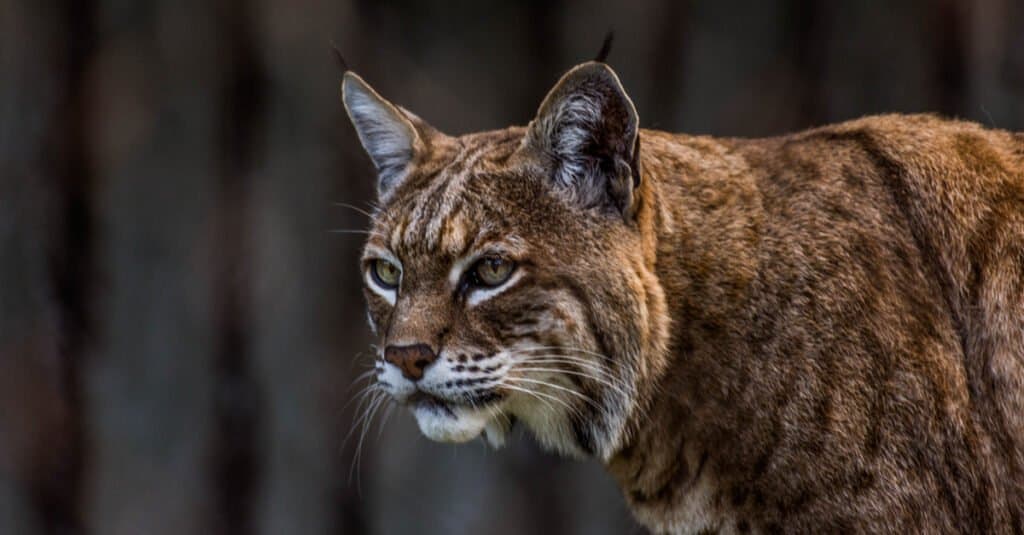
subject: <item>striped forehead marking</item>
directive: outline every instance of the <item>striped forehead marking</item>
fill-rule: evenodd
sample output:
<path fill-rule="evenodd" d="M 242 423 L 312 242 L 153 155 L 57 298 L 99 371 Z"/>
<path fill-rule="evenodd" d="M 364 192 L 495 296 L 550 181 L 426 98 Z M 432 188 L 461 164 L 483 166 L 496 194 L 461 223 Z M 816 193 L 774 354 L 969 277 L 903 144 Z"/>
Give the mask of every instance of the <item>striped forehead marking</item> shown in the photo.
<path fill-rule="evenodd" d="M 456 210 L 461 200 L 460 193 L 463 189 L 467 180 L 473 173 L 478 162 L 492 147 L 484 145 L 468 152 L 461 159 L 462 166 L 456 173 L 441 171 L 423 192 L 419 194 L 416 206 L 406 219 L 401 235 L 402 242 L 408 247 L 435 249 L 439 246 L 446 223 Z"/>

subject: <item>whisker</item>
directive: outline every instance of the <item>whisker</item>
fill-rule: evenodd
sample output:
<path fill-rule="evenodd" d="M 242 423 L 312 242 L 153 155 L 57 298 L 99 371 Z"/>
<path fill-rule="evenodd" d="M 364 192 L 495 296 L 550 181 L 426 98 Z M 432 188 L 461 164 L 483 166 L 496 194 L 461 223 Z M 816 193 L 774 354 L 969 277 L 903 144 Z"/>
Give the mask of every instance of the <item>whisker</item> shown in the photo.
<path fill-rule="evenodd" d="M 559 368 L 563 366 L 586 374 L 596 380 L 602 379 L 616 382 L 622 387 L 627 387 L 629 386 L 620 379 L 601 367 L 590 362 L 573 360 L 556 357 L 542 357 L 523 360 L 518 362 L 514 368 L 518 368 L 519 366 L 554 365 Z"/>
<path fill-rule="evenodd" d="M 515 352 L 511 355 L 514 357 L 529 359 L 533 358 L 550 357 L 554 357 L 572 359 L 582 362 L 586 362 L 596 366 L 599 361 L 595 362 L 595 356 L 592 356 L 584 354 L 567 354 L 564 352 L 551 352 L 539 353 L 540 349 L 534 351 Z"/>
<path fill-rule="evenodd" d="M 539 391 L 537 388 L 526 386 L 527 383 L 532 384 L 539 384 L 543 386 L 554 386 L 556 390 L 563 390 L 574 394 L 592 405 L 595 403 L 578 392 L 545 382 L 521 377 L 506 377 L 502 384 L 505 385 L 514 384 L 522 388 L 528 389 L 530 393 L 543 396 L 560 403 L 574 415 L 582 415 L 581 410 L 577 407 L 571 405 L 565 400 L 553 394 Z"/>
<path fill-rule="evenodd" d="M 524 371 L 544 372 L 556 374 L 559 373 L 583 377 L 594 381 L 604 385 L 614 390 L 624 397 L 630 397 L 619 386 L 609 381 L 581 372 L 569 370 L 553 368 L 516 367 L 515 370 Z"/>
<path fill-rule="evenodd" d="M 373 214 L 354 205 L 346 203 L 340 202 L 333 202 L 332 204 L 339 207 L 349 208 L 355 211 L 372 219 L 376 218 Z"/>
<path fill-rule="evenodd" d="M 376 236 L 385 239 L 388 237 L 381 232 L 369 230 L 349 229 L 330 229 L 326 232 L 337 234 L 355 234 Z"/>
<path fill-rule="evenodd" d="M 565 351 L 580 354 L 588 355 L 600 358 L 606 360 L 611 361 L 615 360 L 612 357 L 602 354 L 580 348 L 569 346 L 534 346 L 516 350 L 520 352 L 541 351 L 549 351 L 554 350 Z"/>
<path fill-rule="evenodd" d="M 346 445 L 348 441 L 367 415 L 369 406 L 372 405 L 373 400 L 377 399 L 377 394 L 382 394 L 386 396 L 387 394 L 378 384 L 370 384 L 359 394 L 358 401 L 355 411 L 360 415 L 354 420 L 351 428 L 343 440 L 342 445 L 342 449 Z M 345 404 L 347 406 L 352 400 Z"/>
<path fill-rule="evenodd" d="M 513 424 L 512 420 L 510 415 L 504 412 L 499 410 L 498 414 L 505 422 L 507 428 L 511 429 Z"/>
<path fill-rule="evenodd" d="M 366 417 L 362 419 L 362 423 L 359 441 L 357 444 L 352 466 L 350 467 L 349 482 L 351 482 L 354 473 L 356 476 L 356 482 L 357 488 L 361 489 L 361 471 L 358 469 L 361 464 L 363 443 L 371 422 L 378 409 L 387 398 L 387 394 L 381 391 L 381 395 L 375 397 L 369 406 L 366 412 Z"/>
<path fill-rule="evenodd" d="M 352 380 L 347 390 L 349 390 L 359 384 L 360 382 L 373 377 L 377 372 L 377 368 L 372 368 L 361 373 Z"/>
<path fill-rule="evenodd" d="M 359 401 L 356 407 L 357 413 L 367 395 L 371 392 L 380 389 L 381 385 L 377 383 L 369 383 L 365 385 L 342 406 L 340 410 L 343 412 L 353 401 Z"/>
<path fill-rule="evenodd" d="M 362 398 L 368 389 L 377 384 L 372 381 L 364 381 L 364 379 L 357 378 L 347 387 L 346 392 L 347 393 L 351 392 L 355 387 L 359 389 L 349 396 L 347 401 L 341 406 L 338 412 L 340 413 L 344 413 L 345 409 L 355 401 Z"/>
<path fill-rule="evenodd" d="M 357 421 L 353 422 L 352 428 L 350 430 L 343 441 L 342 448 L 345 446 L 355 430 L 361 427 L 361 426 L 366 420 L 370 413 L 370 411 L 366 410 L 361 415 Z M 350 484 L 353 476 L 353 475 L 357 470 L 360 460 L 360 454 L 361 450 L 358 444 L 356 450 L 352 458 L 348 478 Z M 357 490 L 361 492 L 361 479 L 357 481 Z M 379 399 L 379 395 L 378 397 L 373 400 Z"/>
<path fill-rule="evenodd" d="M 525 382 L 553 388 L 576 396 L 583 400 L 596 409 L 602 410 L 604 409 L 593 400 L 587 396 L 579 392 L 566 387 L 555 384 L 550 382 L 527 378 L 519 377 L 514 379 L 520 382 Z"/>
<path fill-rule="evenodd" d="M 394 410 L 398 405 L 392 401 L 388 405 L 378 425 L 378 429 L 377 438 L 379 440 L 381 436 L 385 426 L 391 415 L 393 414 Z"/>
<path fill-rule="evenodd" d="M 537 392 L 531 389 L 503 382 L 501 386 L 510 390 L 520 392 L 534 397 L 545 404 L 550 410 L 554 411 L 554 406 L 550 404 L 550 401 L 554 401 L 563 405 L 572 415 L 578 415 L 579 413 L 578 409 L 570 405 L 563 400 L 548 394 Z"/>
<path fill-rule="evenodd" d="M 526 364 L 535 363 L 557 363 L 578 365 L 603 375 L 607 375 L 607 370 L 594 363 L 584 359 L 574 358 L 570 358 L 554 355 L 541 355 L 535 357 L 527 358 L 519 361 Z"/>

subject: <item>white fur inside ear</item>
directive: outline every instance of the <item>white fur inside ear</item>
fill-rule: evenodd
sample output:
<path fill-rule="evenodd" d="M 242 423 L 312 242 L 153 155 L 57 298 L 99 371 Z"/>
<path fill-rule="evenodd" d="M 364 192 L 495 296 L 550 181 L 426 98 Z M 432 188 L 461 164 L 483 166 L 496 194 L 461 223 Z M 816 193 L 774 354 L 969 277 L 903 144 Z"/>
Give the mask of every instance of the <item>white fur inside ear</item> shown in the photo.
<path fill-rule="evenodd" d="M 601 186 L 598 182 L 597 162 L 586 154 L 587 145 L 594 143 L 595 132 L 600 127 L 602 110 L 600 101 L 585 94 L 577 94 L 568 98 L 547 121 L 546 129 L 551 143 L 551 151 L 556 158 L 558 165 L 554 178 L 563 187 L 572 188 L 581 193 L 597 192 Z"/>
<path fill-rule="evenodd" d="M 614 200 L 624 211 L 630 206 L 630 199 L 621 193 L 629 193 L 632 179 L 629 167 L 634 158 L 638 120 L 636 110 L 617 77 L 606 65 L 590 62 L 576 67 L 564 75 L 543 101 L 524 141 L 545 156 L 552 166 L 551 177 L 556 189 L 576 203 L 589 207 Z"/>
<path fill-rule="evenodd" d="M 379 182 L 378 189 L 382 194 L 394 188 L 403 179 L 414 156 L 417 137 L 416 130 L 408 119 L 393 105 L 386 101 L 354 74 L 348 72 L 343 83 L 343 98 L 344 104 L 361 142 L 377 169 Z"/>

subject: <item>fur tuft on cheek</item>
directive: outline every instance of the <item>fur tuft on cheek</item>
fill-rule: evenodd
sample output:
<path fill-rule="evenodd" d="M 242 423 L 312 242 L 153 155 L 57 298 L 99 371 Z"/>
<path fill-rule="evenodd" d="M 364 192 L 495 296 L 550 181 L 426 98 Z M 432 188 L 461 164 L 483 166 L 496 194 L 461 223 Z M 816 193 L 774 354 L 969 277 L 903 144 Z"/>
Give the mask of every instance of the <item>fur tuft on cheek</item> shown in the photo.
<path fill-rule="evenodd" d="M 492 419 L 485 427 L 484 432 L 484 437 L 488 445 L 495 449 L 500 449 L 505 446 L 513 424 L 512 419 L 508 417 Z"/>

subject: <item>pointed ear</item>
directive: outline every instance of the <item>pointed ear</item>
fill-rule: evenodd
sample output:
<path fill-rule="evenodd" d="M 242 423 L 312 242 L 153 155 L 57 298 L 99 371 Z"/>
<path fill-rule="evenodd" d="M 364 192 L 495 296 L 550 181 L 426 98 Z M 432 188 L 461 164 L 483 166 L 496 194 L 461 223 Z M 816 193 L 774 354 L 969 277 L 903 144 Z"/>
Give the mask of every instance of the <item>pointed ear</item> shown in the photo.
<path fill-rule="evenodd" d="M 532 150 L 549 164 L 554 186 L 585 207 L 613 206 L 628 218 L 634 210 L 634 190 L 640 179 L 638 164 L 639 141 L 637 112 L 614 72 L 605 63 L 589 62 L 575 67 L 563 76 L 543 101 L 536 117 L 529 125 L 524 143 L 524 150 Z"/>
<path fill-rule="evenodd" d="M 378 173 L 378 195 L 383 201 L 398 186 L 407 175 L 414 160 L 426 151 L 423 136 L 426 130 L 418 127 L 412 122 L 420 120 L 384 99 L 355 73 L 349 71 L 344 74 L 342 85 L 342 100 L 362 145 L 370 157 Z"/>

